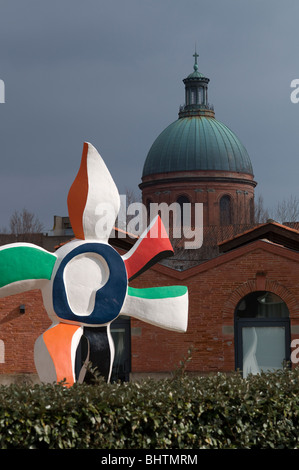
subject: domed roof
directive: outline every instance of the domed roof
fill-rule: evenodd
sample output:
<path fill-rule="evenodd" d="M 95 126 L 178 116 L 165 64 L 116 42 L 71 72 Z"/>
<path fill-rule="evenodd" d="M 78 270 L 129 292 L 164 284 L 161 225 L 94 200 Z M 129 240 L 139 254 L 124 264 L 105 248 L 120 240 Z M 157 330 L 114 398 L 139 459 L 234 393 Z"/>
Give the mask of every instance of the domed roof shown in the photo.
<path fill-rule="evenodd" d="M 175 172 L 199 170 L 213 170 L 246 173 L 247 174 L 253 174 L 250 158 L 245 148 L 236 135 L 226 126 L 215 118 L 202 115 L 194 115 L 180 118 L 168 126 L 156 139 L 150 149 L 144 164 L 143 173 L 143 177 L 149 175 L 168 172 Z"/>
<path fill-rule="evenodd" d="M 179 119 L 171 124 L 157 137 L 149 151 L 143 169 L 143 177 L 156 174 L 169 172 L 202 171 L 212 170 L 242 173 L 254 176 L 250 158 L 245 148 L 236 135 L 226 126 L 215 118 L 214 108 L 208 103 L 208 87 L 209 79 L 199 72 L 197 61 L 198 55 L 196 51 L 194 55 L 195 61 L 192 72 L 183 81 L 185 85 L 185 105 L 180 107 Z"/>
<path fill-rule="evenodd" d="M 190 74 L 188 75 L 187 79 L 206 79 L 205 75 L 200 72 L 199 73 L 198 66 L 196 63 L 194 66 L 194 71 Z"/>

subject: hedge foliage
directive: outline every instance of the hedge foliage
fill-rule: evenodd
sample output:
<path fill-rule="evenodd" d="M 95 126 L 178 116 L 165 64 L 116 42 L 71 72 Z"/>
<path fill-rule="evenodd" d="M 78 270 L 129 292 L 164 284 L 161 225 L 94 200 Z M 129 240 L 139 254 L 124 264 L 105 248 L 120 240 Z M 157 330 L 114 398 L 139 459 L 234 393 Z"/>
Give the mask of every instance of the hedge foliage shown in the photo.
<path fill-rule="evenodd" d="M 219 374 L 202 377 L 189 377 L 184 374 L 160 381 L 147 380 L 142 382 L 106 384 L 98 378 L 93 385 L 82 384 L 67 388 L 61 384 L 55 385 L 12 385 L 0 387 L 0 449 L 27 449 L 31 448 L 44 449 L 159 449 L 248 448 L 252 449 L 273 448 L 299 449 L 299 370 L 284 369 L 273 373 L 264 373 L 244 379 L 237 373 L 231 375 Z"/>

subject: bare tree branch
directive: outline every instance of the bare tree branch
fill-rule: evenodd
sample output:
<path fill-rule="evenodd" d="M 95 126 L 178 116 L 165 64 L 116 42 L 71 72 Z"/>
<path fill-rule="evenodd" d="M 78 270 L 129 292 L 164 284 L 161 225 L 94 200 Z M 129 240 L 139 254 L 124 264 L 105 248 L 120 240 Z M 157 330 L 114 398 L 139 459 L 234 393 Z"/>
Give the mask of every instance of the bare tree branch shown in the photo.
<path fill-rule="evenodd" d="M 292 195 L 287 199 L 285 199 L 278 203 L 275 211 L 274 212 L 274 219 L 282 223 L 286 223 L 287 222 L 289 223 L 298 222 L 299 218 L 299 198 L 296 196 Z"/>
<path fill-rule="evenodd" d="M 254 204 L 254 224 L 258 225 L 256 224 L 264 223 L 270 218 L 269 211 L 264 206 L 264 200 L 262 195 L 260 195 L 255 199 Z"/>
<path fill-rule="evenodd" d="M 38 217 L 24 208 L 21 212 L 15 211 L 12 215 L 9 223 L 10 233 L 11 233 L 17 236 L 23 234 L 41 233 L 44 229 L 43 224 L 39 221 Z"/>

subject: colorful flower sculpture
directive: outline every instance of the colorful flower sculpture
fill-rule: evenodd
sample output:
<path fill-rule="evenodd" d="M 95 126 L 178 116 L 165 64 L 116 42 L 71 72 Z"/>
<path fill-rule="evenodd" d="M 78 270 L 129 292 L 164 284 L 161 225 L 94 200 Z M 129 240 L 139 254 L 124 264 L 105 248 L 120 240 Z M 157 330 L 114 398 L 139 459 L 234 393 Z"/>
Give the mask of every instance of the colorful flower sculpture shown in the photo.
<path fill-rule="evenodd" d="M 120 206 L 120 197 L 115 184 L 102 158 L 91 144 L 84 143 L 80 168 L 68 194 L 68 211 L 75 238 L 52 253 L 31 243 L 15 243 L 0 247 L 0 298 L 33 289 L 41 289 L 44 305 L 53 325 L 36 340 L 34 354 L 35 365 L 41 382 L 60 382 L 64 380 L 67 386 L 84 380 L 86 366 L 76 367 L 76 355 L 78 347 L 84 341 L 86 352 L 85 361 L 97 366 L 101 374 L 109 381 L 114 357 L 114 347 L 109 325 L 121 314 L 127 315 L 166 329 L 182 332 L 187 330 L 188 308 L 188 296 L 187 287 L 177 286 L 137 289 L 128 286 L 129 281 L 148 268 L 160 258 L 174 252 L 160 218 L 156 217 L 127 253 L 122 256 L 108 243 Z"/>

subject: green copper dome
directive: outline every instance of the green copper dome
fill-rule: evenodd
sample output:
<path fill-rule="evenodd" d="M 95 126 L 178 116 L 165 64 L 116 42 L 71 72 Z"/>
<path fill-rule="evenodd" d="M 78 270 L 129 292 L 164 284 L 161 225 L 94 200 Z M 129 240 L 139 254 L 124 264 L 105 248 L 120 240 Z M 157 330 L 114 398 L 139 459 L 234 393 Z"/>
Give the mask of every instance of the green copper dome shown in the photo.
<path fill-rule="evenodd" d="M 253 170 L 249 156 L 245 148 L 238 138 L 227 126 L 215 119 L 214 109 L 208 102 L 208 87 L 209 79 L 199 72 L 197 61 L 198 55 L 195 51 L 194 71 L 183 80 L 185 87 L 185 105 L 180 107 L 179 119 L 171 124 L 157 137 L 149 151 L 143 169 L 143 177 L 166 172 L 177 172 L 205 170 L 212 170 L 243 173 L 253 175 Z"/>
<path fill-rule="evenodd" d="M 167 172 L 173 172 L 199 170 L 213 170 L 245 173 L 250 174 L 254 174 L 249 156 L 245 148 L 236 135 L 225 125 L 212 117 L 197 115 L 198 116 L 183 117 L 172 123 L 160 134 L 151 147 L 146 159 L 143 170 L 143 176 Z"/>

